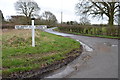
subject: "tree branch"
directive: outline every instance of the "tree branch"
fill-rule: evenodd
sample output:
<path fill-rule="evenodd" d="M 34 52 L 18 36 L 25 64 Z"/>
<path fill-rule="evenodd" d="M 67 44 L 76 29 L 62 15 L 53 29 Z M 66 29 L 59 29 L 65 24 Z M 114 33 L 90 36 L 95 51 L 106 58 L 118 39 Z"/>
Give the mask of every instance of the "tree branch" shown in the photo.
<path fill-rule="evenodd" d="M 96 7 L 100 9 L 100 11 L 104 12 L 104 15 L 105 13 L 108 17 L 111 16 L 107 13 L 99 6 L 94 2 L 92 2 Z"/>

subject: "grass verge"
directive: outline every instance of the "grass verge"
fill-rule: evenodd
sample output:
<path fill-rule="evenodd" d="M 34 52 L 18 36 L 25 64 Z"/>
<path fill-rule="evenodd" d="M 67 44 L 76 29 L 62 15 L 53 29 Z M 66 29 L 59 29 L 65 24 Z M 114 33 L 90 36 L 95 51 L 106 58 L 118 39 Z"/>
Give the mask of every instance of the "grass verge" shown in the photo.
<path fill-rule="evenodd" d="M 79 42 L 76 42 L 76 41 L 72 39 L 59 36 L 57 36 L 53 34 L 48 33 L 38 30 L 36 30 L 35 34 L 36 47 L 32 47 L 31 44 L 31 30 L 5 30 L 7 31 L 3 31 L 2 40 L 3 45 L 2 46 L 2 61 L 3 67 L 2 69 L 3 77 L 10 77 L 10 75 L 18 72 L 19 73 L 44 67 L 45 66 L 51 64 L 56 61 L 59 60 L 66 58 L 66 56 L 65 55 L 74 49 L 79 48 L 80 46 Z"/>

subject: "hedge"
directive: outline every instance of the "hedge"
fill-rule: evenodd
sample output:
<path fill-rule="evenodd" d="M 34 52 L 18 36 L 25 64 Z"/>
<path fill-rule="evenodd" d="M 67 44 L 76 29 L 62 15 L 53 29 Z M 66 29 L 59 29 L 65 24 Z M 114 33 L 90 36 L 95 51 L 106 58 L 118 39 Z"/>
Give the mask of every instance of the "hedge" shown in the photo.
<path fill-rule="evenodd" d="M 61 26 L 63 27 L 58 27 L 59 30 L 63 32 L 69 32 L 73 33 L 71 32 L 75 33 L 86 34 L 97 35 L 101 35 L 112 36 L 116 37 L 120 36 L 120 32 L 118 31 L 120 31 L 120 27 L 116 26 L 110 27 L 102 27 L 88 26 Z"/>

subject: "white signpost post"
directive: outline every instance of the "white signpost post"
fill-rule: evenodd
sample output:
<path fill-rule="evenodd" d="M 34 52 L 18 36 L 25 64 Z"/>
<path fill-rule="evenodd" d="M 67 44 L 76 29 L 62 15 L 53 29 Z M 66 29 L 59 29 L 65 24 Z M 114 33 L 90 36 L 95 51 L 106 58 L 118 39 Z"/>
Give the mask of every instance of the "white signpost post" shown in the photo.
<path fill-rule="evenodd" d="M 35 18 L 32 18 L 32 47 L 35 47 L 35 29 L 34 22 Z"/>

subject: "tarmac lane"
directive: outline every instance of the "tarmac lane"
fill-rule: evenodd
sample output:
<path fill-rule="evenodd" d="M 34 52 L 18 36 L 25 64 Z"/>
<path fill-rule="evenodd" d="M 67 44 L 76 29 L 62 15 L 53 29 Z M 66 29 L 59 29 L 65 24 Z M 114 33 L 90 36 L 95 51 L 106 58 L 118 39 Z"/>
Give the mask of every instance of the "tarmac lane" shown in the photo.
<path fill-rule="evenodd" d="M 82 56 L 80 56 L 76 59 L 63 68 L 56 70 L 48 76 L 45 78 L 118 78 L 118 40 L 116 39 L 112 39 L 102 38 L 92 37 L 82 36 L 70 34 L 62 33 L 51 30 L 55 28 L 50 28 L 52 29 L 46 29 L 45 31 L 50 33 L 66 37 L 69 37 L 78 41 L 84 46 L 84 50 L 81 55 Z"/>

